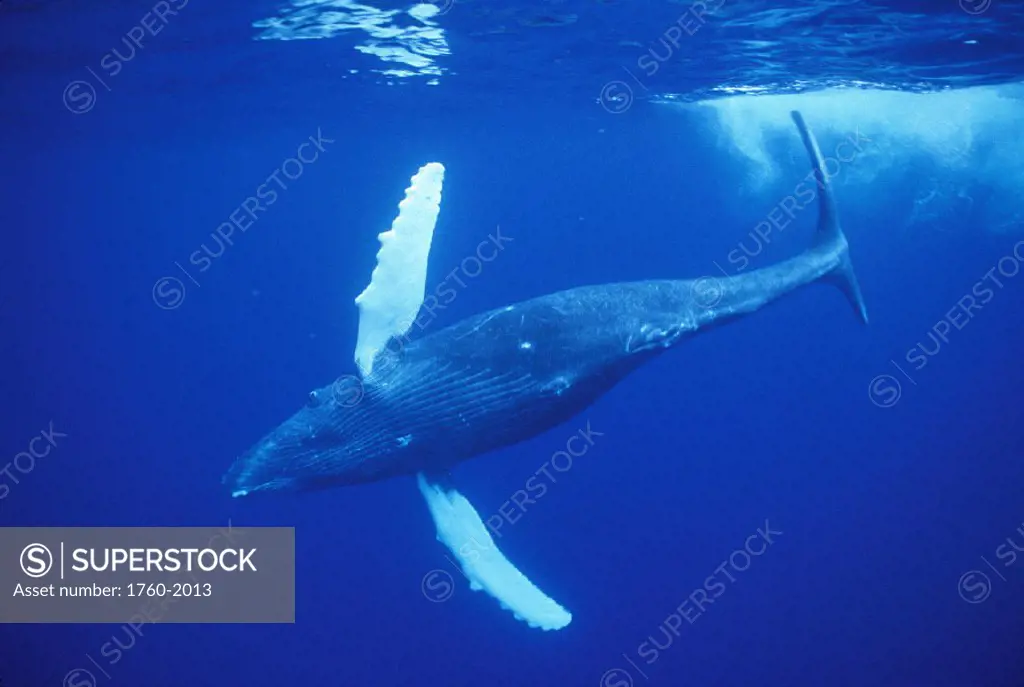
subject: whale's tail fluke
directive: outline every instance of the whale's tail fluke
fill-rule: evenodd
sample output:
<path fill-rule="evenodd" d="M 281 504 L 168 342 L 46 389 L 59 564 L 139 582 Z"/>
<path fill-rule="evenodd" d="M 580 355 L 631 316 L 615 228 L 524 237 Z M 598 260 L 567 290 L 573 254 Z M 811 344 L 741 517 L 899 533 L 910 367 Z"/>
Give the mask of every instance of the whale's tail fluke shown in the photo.
<path fill-rule="evenodd" d="M 818 197 L 819 214 L 817 231 L 812 250 L 821 252 L 834 258 L 836 266 L 821 278 L 838 287 L 845 295 L 862 323 L 868 323 L 868 316 L 858 282 L 849 257 L 848 243 L 840 225 L 834 197 L 829 177 L 825 171 L 823 161 L 817 141 L 807 126 L 800 112 L 793 110 L 791 115 L 799 131 L 802 140 L 813 167 L 815 179 L 819 190 Z"/>

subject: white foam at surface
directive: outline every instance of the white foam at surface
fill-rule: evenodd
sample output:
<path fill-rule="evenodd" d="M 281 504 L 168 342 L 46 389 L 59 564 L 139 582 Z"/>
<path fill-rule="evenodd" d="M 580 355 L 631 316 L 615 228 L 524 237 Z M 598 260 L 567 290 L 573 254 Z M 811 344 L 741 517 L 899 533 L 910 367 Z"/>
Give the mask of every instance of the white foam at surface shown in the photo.
<path fill-rule="evenodd" d="M 378 235 L 381 245 L 369 285 L 355 300 L 360 312 L 355 359 L 364 376 L 369 375 L 372 369 L 373 358 L 387 343 L 390 338 L 400 336 L 409 330 L 423 302 L 429 253 L 439 211 L 445 169 L 441 163 L 433 162 L 425 165 L 413 176 L 404 198 L 399 204 L 399 213 L 393 222 L 391 229 Z"/>
<path fill-rule="evenodd" d="M 916 214 L 908 219 L 908 225 L 927 217 L 929 222 L 950 214 L 956 206 L 968 207 L 982 194 L 986 198 L 975 205 L 974 216 L 980 228 L 999 233 L 1024 231 L 1024 216 L 1016 199 L 1024 180 L 1024 140 L 1018 134 L 1024 117 L 1024 84 L 949 89 L 922 93 L 874 88 L 871 84 L 852 83 L 849 87 L 794 94 L 744 95 L 712 99 L 690 104 L 665 99 L 666 106 L 712 112 L 720 131 L 720 143 L 749 162 L 747 178 L 752 191 L 779 182 L 778 152 L 769 149 L 771 140 L 789 137 L 795 155 L 801 143 L 793 135 L 789 111 L 799 109 L 818 136 L 826 158 L 844 138 L 860 135 L 866 142 L 852 164 L 844 164 L 836 180 L 839 185 L 853 184 L 867 193 L 878 176 L 901 174 L 915 158 L 931 161 L 933 173 L 913 175 L 905 187 L 918 196 Z"/>
<path fill-rule="evenodd" d="M 771 167 L 770 157 L 765 149 L 765 134 L 772 130 L 791 131 L 790 110 L 799 109 L 819 132 L 833 132 L 841 135 L 858 130 L 869 138 L 874 136 L 911 142 L 948 164 L 963 164 L 963 153 L 972 147 L 979 131 L 984 128 L 998 132 L 1019 122 L 1024 109 L 1018 88 L 994 87 L 978 87 L 926 93 L 858 88 L 831 89 L 808 93 L 729 97 L 702 101 L 697 106 L 713 109 L 723 130 L 724 140 L 758 165 Z"/>
<path fill-rule="evenodd" d="M 505 557 L 497 547 L 476 510 L 459 492 L 430 482 L 421 472 L 417 477 L 418 486 L 426 501 L 437 528 L 439 541 L 445 545 L 457 559 L 473 590 L 482 590 L 499 601 L 501 606 L 532 627 L 548 630 L 562 629 L 570 623 L 572 618 L 570 613 L 538 588 Z"/>

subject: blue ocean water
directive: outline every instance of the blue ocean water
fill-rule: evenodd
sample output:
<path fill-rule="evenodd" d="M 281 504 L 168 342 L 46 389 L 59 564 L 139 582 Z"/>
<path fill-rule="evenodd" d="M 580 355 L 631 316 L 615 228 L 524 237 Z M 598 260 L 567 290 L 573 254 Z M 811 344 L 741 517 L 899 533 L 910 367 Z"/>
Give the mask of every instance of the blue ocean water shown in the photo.
<path fill-rule="evenodd" d="M 1024 5 L 1006 0 L 919 2 L 528 2 L 502 6 L 471 0 L 425 5 L 265 0 L 231 4 L 6 0 L 0 7 L 0 149 L 7 171 L 1 193 L 4 405 L 0 524 L 9 526 L 287 526 L 296 528 L 296 622 L 292 625 L 5 625 L 0 628 L 0 678 L 4 687 L 138 685 L 881 685 L 887 687 L 1018 687 L 1024 683 L 1024 507 L 1021 502 L 1020 342 L 1024 336 L 1024 219 L 1018 202 L 1024 177 Z M 411 174 L 430 160 L 448 168 L 427 285 L 458 278 L 457 295 L 431 330 L 491 308 L 587 283 L 726 275 L 786 259 L 810 245 L 816 211 L 783 212 L 809 167 L 787 112 L 802 110 L 832 168 L 839 210 L 871 320 L 863 327 L 835 288 L 810 286 L 747 318 L 696 338 L 645 366 L 564 427 L 457 467 L 454 478 L 484 516 L 505 512 L 501 550 L 573 613 L 573 623 L 557 633 L 530 629 L 467 584 L 442 547 L 412 478 L 305 494 L 232 499 L 220 479 L 234 458 L 305 402 L 308 391 L 354 371 L 355 305 Z M 544 496 L 522 508 L 507 504 L 573 435 L 590 427 L 594 445 L 548 481 Z M 214 258 L 192 260 L 216 245 L 210 235 L 266 183 L 277 191 L 273 204 Z M 465 259 L 498 230 L 511 241 L 478 271 Z M 30 466 L 13 458 L 44 433 L 50 449 Z M 439 573 L 452 583 L 442 600 L 431 583 Z"/>

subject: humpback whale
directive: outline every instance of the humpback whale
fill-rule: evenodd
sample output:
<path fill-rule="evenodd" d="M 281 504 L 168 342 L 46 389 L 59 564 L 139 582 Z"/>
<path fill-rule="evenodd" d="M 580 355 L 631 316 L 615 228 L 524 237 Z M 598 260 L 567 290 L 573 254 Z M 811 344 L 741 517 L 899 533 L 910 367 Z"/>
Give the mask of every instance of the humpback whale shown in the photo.
<path fill-rule="evenodd" d="M 564 628 L 571 620 L 570 613 L 540 590 L 499 552 L 473 505 L 453 486 L 449 470 L 463 460 L 528 439 L 572 418 L 646 362 L 695 335 L 754 312 L 805 285 L 823 281 L 839 288 L 864 324 L 867 315 L 818 145 L 799 112 L 791 113 L 811 163 L 819 191 L 817 227 L 811 246 L 795 258 L 734 276 L 688 280 L 656 280 L 583 286 L 500 307 L 415 339 L 407 336 L 424 301 L 428 252 L 440 207 L 444 166 L 435 162 L 423 166 L 413 177 L 390 230 L 379 235 L 381 246 L 369 286 L 355 299 L 361 313 L 354 358 L 360 374 L 312 391 L 308 403 L 236 460 L 223 479 L 235 496 L 278 490 L 307 490 L 362 483 L 413 474 L 437 527 L 438 539 L 452 551 L 473 589 L 485 590 L 518 618 L 545 630 Z"/>

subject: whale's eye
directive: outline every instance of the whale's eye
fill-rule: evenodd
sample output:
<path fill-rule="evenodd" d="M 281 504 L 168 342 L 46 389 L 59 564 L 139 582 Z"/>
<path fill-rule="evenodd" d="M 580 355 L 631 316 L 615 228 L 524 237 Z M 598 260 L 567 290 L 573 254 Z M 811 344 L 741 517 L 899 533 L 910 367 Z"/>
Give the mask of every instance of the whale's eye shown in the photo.
<path fill-rule="evenodd" d="M 312 407 L 317 407 L 321 401 L 319 392 L 316 390 L 314 390 L 309 393 L 307 406 Z"/>

